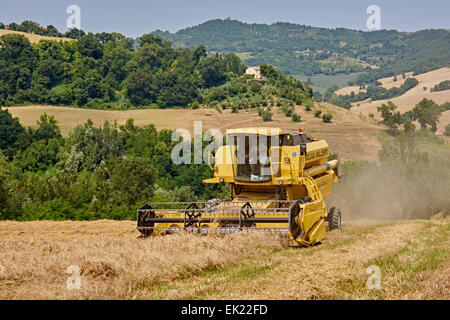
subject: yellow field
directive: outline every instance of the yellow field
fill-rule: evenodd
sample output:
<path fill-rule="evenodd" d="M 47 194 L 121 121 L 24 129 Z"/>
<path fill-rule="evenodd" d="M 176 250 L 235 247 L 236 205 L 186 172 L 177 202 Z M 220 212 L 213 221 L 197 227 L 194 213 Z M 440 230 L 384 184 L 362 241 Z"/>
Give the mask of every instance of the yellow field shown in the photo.
<path fill-rule="evenodd" d="M 7 30 L 0 29 L 0 36 L 7 34 L 19 34 L 24 36 L 27 37 L 32 44 L 37 43 L 41 40 L 55 40 L 60 41 L 58 40 L 66 41 L 70 41 L 74 39 L 67 38 L 53 37 L 43 36 L 35 34 L 22 32 L 17 31 Z"/>
<path fill-rule="evenodd" d="M 23 222 L 0 221 L 0 299 L 191 299 L 404 299 L 450 299 L 449 218 L 372 224 L 345 222 L 342 230 L 330 232 L 321 244 L 311 248 L 293 248 L 265 233 L 246 233 L 224 236 L 182 234 L 156 238 L 138 239 L 134 221 L 53 222 L 45 221 Z M 370 290 L 365 286 L 369 276 L 366 269 L 371 265 L 380 266 L 381 290 Z M 69 289 L 66 282 L 79 271 L 80 289 Z"/>
<path fill-rule="evenodd" d="M 65 136 L 72 128 L 79 124 L 85 123 L 88 119 L 92 119 L 97 126 L 102 125 L 105 120 L 116 121 L 118 125 L 124 124 L 129 117 L 135 119 L 135 124 L 140 125 L 154 124 L 157 129 L 166 128 L 170 129 L 185 128 L 193 133 L 194 121 L 202 121 L 204 130 L 211 128 L 218 128 L 224 133 L 225 129 L 232 128 L 262 126 L 267 127 L 279 127 L 289 130 L 297 130 L 302 126 L 309 134 L 318 139 L 326 139 L 330 145 L 333 152 L 338 152 L 343 160 L 376 160 L 379 147 L 376 135 L 381 129 L 366 117 L 357 115 L 347 110 L 324 103 L 316 107 L 321 109 L 323 113 L 331 113 L 333 117 L 332 123 L 324 124 L 321 119 L 314 117 L 314 112 L 305 112 L 304 107 L 296 106 L 296 112 L 302 116 L 302 122 L 298 123 L 292 122 L 291 118 L 278 113 L 274 107 L 273 121 L 265 122 L 254 112 L 247 112 L 231 113 L 229 109 L 220 113 L 213 109 L 199 109 L 195 110 L 181 109 L 157 109 L 118 111 L 91 110 L 76 108 L 44 106 L 11 107 L 7 109 L 26 126 L 34 126 L 42 113 L 55 116 Z"/>

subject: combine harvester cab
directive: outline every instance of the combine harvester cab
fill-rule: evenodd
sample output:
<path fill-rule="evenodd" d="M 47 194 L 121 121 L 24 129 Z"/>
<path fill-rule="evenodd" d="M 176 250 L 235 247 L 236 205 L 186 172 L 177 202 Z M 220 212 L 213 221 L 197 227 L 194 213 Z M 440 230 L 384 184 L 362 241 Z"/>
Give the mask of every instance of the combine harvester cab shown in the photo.
<path fill-rule="evenodd" d="M 137 227 L 143 236 L 171 234 L 182 230 L 204 234 L 211 232 L 226 234 L 249 230 L 272 232 L 301 245 L 312 245 L 324 239 L 326 234 L 326 221 L 329 231 L 341 227 L 341 215 L 339 209 L 333 207 L 327 212 L 324 198 L 332 193 L 332 186 L 341 175 L 339 161 L 335 160 L 327 161 L 330 154 L 328 144 L 323 140 L 313 140 L 300 129 L 299 132 L 285 132 L 277 128 L 248 128 L 227 130 L 227 144 L 217 149 L 214 158 L 214 178 L 202 181 L 206 183 L 226 183 L 230 185 L 230 195 L 227 201 L 215 199 L 205 202 L 195 202 L 147 203 L 137 211 Z"/>

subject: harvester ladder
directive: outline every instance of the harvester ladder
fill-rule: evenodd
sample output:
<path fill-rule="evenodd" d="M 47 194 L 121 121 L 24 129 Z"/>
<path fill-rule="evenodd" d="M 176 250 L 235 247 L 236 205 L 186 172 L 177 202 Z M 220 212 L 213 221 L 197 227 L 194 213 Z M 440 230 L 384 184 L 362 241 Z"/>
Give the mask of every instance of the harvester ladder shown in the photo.
<path fill-rule="evenodd" d="M 321 192 L 318 187 L 315 180 L 311 177 L 309 176 L 305 178 L 307 183 L 306 184 L 309 194 L 313 201 L 321 200 L 322 199 L 322 195 Z"/>

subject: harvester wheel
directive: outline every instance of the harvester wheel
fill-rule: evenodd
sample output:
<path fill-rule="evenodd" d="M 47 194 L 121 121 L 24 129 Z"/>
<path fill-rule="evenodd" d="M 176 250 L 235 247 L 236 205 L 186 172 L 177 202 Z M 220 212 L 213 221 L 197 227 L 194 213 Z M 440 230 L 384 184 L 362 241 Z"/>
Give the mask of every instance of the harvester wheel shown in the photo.
<path fill-rule="evenodd" d="M 336 208 L 337 207 L 332 207 L 329 212 L 328 215 L 328 227 L 330 231 L 335 229 L 339 229 L 341 226 L 341 214 L 340 209 Z"/>

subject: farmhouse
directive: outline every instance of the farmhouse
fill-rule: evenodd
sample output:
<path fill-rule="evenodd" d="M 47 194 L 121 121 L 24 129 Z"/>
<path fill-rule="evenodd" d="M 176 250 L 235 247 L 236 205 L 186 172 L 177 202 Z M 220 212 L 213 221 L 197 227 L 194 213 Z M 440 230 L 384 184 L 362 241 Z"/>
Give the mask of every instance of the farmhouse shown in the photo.
<path fill-rule="evenodd" d="M 264 80 L 265 78 L 261 75 L 260 68 L 259 66 L 255 66 L 251 67 L 248 67 L 246 70 L 245 74 L 248 75 L 253 75 L 255 80 Z"/>

